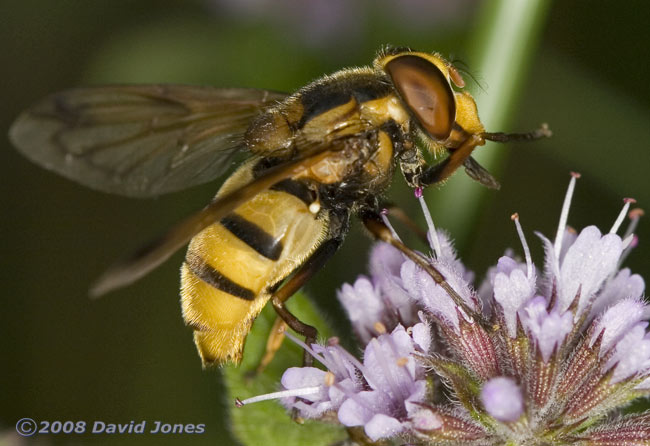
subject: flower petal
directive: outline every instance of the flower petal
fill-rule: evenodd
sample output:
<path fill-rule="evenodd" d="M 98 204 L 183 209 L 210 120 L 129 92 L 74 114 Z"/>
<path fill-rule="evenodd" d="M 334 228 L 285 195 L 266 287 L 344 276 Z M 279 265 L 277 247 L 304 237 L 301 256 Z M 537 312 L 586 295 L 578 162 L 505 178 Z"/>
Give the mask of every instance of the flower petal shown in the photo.
<path fill-rule="evenodd" d="M 567 310 L 579 291 L 580 297 L 577 314 L 581 312 L 590 302 L 592 296 L 607 278 L 611 274 L 616 270 L 618 261 L 622 252 L 622 239 L 615 234 L 602 235 L 596 226 L 589 226 L 581 231 L 575 241 L 568 249 L 560 268 L 560 276 L 558 292 L 558 307 L 561 312 Z"/>
<path fill-rule="evenodd" d="M 597 322 L 591 341 L 591 345 L 604 329 L 601 348 L 601 355 L 609 351 L 612 346 L 633 326 L 642 320 L 646 312 L 646 305 L 642 302 L 635 299 L 624 299 L 608 309 Z"/>
<path fill-rule="evenodd" d="M 513 270 L 508 268 L 509 272 L 498 272 L 494 279 L 494 299 L 499 303 L 503 310 L 503 314 L 506 324 L 509 336 L 513 339 L 516 335 L 517 312 L 528 300 L 532 298 L 535 291 L 535 283 L 534 278 L 528 278 L 522 269 L 517 269 L 517 265 L 515 262 Z M 501 259 L 509 259 L 506 257 L 502 257 L 498 263 L 502 263 Z"/>
<path fill-rule="evenodd" d="M 338 411 L 338 420 L 344 425 L 350 427 L 364 425 L 380 410 L 385 410 L 385 404 L 379 392 L 371 391 L 357 393 L 353 398 L 348 398 L 340 407 Z"/>
<path fill-rule="evenodd" d="M 612 383 L 618 382 L 638 374 L 646 374 L 650 366 L 650 337 L 646 335 L 647 322 L 642 322 L 637 324 L 633 327 L 617 342 L 615 352 L 607 363 L 606 368 L 607 369 L 616 364 L 612 377 Z"/>
<path fill-rule="evenodd" d="M 543 360 L 547 363 L 555 347 L 561 345 L 565 338 L 573 328 L 573 317 L 571 313 L 567 311 L 561 314 L 554 308 L 549 314 L 546 309 L 548 304 L 545 298 L 541 296 L 537 296 L 528 302 L 519 314 L 523 325 L 537 342 L 537 345 L 542 355 Z"/>
<path fill-rule="evenodd" d="M 423 353 L 428 353 L 431 346 L 431 328 L 428 324 L 424 323 L 418 323 L 412 327 L 412 337 L 414 341 Z"/>
<path fill-rule="evenodd" d="M 459 325 L 457 310 L 457 306 L 445 290 L 437 284 L 429 274 L 417 266 L 410 260 L 402 264 L 401 275 L 405 287 L 410 296 L 431 313 L 449 323 L 458 331 Z M 453 269 L 450 269 L 447 264 L 435 262 L 435 266 L 446 279 L 448 283 L 456 292 L 470 307 L 474 308 L 475 305 L 471 297 L 472 293 L 468 283 Z"/>
<path fill-rule="evenodd" d="M 634 298 L 640 300 L 643 294 L 645 288 L 645 284 L 643 278 L 637 274 L 632 274 L 627 267 L 617 273 L 615 277 L 607 282 L 595 301 L 591 311 L 592 316 L 596 317 L 599 313 L 603 312 L 605 308 L 609 307 L 626 298 Z"/>
<path fill-rule="evenodd" d="M 366 434 L 373 442 L 383 438 L 393 437 L 403 431 L 405 427 L 401 422 L 394 418 L 383 414 L 376 414 L 369 422 L 365 424 L 364 429 Z"/>
<path fill-rule="evenodd" d="M 387 323 L 386 319 L 388 318 L 387 310 L 378 290 L 367 277 L 361 276 L 351 285 L 345 283 L 337 293 L 337 297 L 345 309 L 358 337 L 365 345 L 375 333 L 374 325 L 378 322 Z"/>

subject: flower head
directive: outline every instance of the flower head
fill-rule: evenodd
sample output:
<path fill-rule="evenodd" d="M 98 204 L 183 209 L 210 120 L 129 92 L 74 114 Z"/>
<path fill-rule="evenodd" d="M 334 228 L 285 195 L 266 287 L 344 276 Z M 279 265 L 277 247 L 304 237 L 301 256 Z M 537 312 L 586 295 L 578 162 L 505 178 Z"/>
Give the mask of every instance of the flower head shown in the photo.
<path fill-rule="evenodd" d="M 472 275 L 458 259 L 446 234 L 435 229 L 429 215 L 429 239 L 433 253 L 425 259 L 442 274 L 453 291 L 449 292 L 420 267 L 389 245 L 379 244 L 372 250 L 370 278 L 361 277 L 352 285 L 345 285 L 338 294 L 365 349 L 362 363 L 337 346 L 311 346 L 328 371 L 307 368 L 287 370 L 282 382 L 287 392 L 295 389 L 295 394 L 284 403 L 306 417 L 322 418 L 325 412 L 334 413 L 344 426 L 362 426 L 371 441 L 392 437 L 424 444 L 539 445 L 583 445 L 650 444 L 650 419 L 647 413 L 621 416 L 620 409 L 637 398 L 650 395 L 650 307 L 643 301 L 644 280 L 620 265 L 636 242 L 632 226 L 621 238 L 617 233 L 632 201 L 627 199 L 619 216 L 607 234 L 592 225 L 579 232 L 566 228 L 572 193 L 578 175 L 573 175 L 564 204 L 557 233 L 553 242 L 539 234 L 545 249 L 545 262 L 540 270 L 534 264 L 517 214 L 513 218 L 524 252 L 523 262 L 508 252 L 490 269 L 484 282 L 474 289 Z M 439 391 L 444 384 L 448 392 Z"/>
<path fill-rule="evenodd" d="M 296 410 L 299 416 L 305 418 L 319 418 L 328 413 L 336 413 L 341 424 L 349 427 L 362 426 L 370 439 L 376 440 L 397 435 L 410 425 L 410 414 L 419 408 L 418 404 L 426 401 L 427 385 L 424 367 L 416 360 L 414 353 L 424 354 L 428 351 L 431 343 L 429 326 L 421 322 L 406 330 L 401 324 L 388 334 L 380 324 L 375 329 L 381 334 L 370 339 L 365 348 L 363 362 L 358 360 L 334 341 L 326 346 L 315 344 L 308 346 L 289 335 L 296 342 L 302 345 L 316 359 L 326 367 L 327 371 L 314 367 L 292 367 L 284 373 L 281 382 L 285 390 L 237 402 L 241 405 L 273 398 L 280 398 L 285 407 Z"/>
<path fill-rule="evenodd" d="M 398 250 L 387 244 L 377 244 L 372 250 L 370 256 L 371 277 L 361 276 L 352 285 L 344 284 L 337 294 L 340 301 L 346 311 L 359 340 L 365 345 L 374 336 L 378 335 L 376 328 L 378 322 L 388 330 L 392 330 L 399 324 L 410 327 L 416 324 L 419 320 L 417 316 L 418 309 L 413 303 L 407 292 L 400 276 L 400 269 L 404 261 L 404 257 Z"/>

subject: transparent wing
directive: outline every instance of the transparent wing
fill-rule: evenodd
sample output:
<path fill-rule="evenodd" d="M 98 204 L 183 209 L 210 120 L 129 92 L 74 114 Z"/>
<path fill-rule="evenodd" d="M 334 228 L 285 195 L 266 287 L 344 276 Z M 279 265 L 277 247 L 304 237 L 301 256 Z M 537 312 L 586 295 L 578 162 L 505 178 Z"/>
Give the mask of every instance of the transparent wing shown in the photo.
<path fill-rule="evenodd" d="M 285 179 L 299 176 L 331 155 L 331 151 L 340 149 L 339 144 L 345 144 L 346 139 L 355 137 L 349 135 L 341 139 L 330 141 L 309 141 L 299 137 L 295 140 L 301 147 L 300 153 L 267 169 L 252 181 L 226 195 L 218 197 L 201 210 L 187 217 L 172 227 L 161 236 L 153 240 L 129 256 L 116 263 L 103 274 L 93 286 L 90 292 L 92 296 L 100 296 L 113 290 L 130 284 L 147 274 L 161 264 L 176 251 L 189 242 L 192 237 L 214 222 L 219 220 L 258 193 Z"/>
<path fill-rule="evenodd" d="M 222 174 L 230 167 L 232 158 L 244 149 L 243 136 L 252 118 L 265 108 L 284 98 L 285 94 L 253 89 L 218 89 L 206 87 L 174 85 L 135 85 L 131 86 L 107 86 L 72 89 L 49 96 L 19 116 L 10 129 L 10 139 L 18 149 L 35 163 L 89 187 L 107 192 L 136 197 L 149 197 L 171 192 L 206 182 Z"/>

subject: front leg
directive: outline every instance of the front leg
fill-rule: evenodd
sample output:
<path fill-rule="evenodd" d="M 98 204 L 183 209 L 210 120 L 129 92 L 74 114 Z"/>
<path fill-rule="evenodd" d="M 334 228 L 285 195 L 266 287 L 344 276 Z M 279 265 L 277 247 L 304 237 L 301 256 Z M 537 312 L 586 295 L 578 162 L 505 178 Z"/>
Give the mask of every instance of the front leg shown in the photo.
<path fill-rule="evenodd" d="M 408 150 L 403 151 L 399 156 L 399 165 L 406 182 L 411 188 L 421 187 L 419 180 L 423 173 L 426 169 L 427 165 L 425 160 L 418 149 L 414 145 Z"/>
<path fill-rule="evenodd" d="M 438 285 L 444 289 L 447 294 L 454 302 L 459 307 L 467 314 L 479 321 L 483 320 L 482 315 L 478 312 L 470 307 L 456 291 L 451 286 L 441 272 L 424 257 L 420 254 L 404 245 L 401 241 L 394 237 L 391 231 L 382 220 L 381 216 L 371 211 L 367 211 L 361 216 L 363 224 L 376 239 L 391 245 L 400 251 L 410 260 L 429 274 Z"/>
<path fill-rule="evenodd" d="M 477 135 L 472 135 L 457 148 L 450 151 L 449 156 L 441 162 L 432 166 L 428 166 L 425 160 L 417 150 L 405 154 L 400 161 L 400 166 L 407 182 L 412 187 L 425 187 L 445 181 L 457 169 L 464 164 L 476 147 L 485 143 L 484 139 Z"/>

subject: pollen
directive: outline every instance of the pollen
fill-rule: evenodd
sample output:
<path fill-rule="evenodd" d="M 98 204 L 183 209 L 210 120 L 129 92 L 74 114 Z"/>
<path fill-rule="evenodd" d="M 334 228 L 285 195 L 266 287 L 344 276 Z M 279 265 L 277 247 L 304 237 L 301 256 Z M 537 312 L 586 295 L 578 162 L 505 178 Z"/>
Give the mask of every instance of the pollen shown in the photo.
<path fill-rule="evenodd" d="M 315 215 L 320 211 L 321 207 L 320 202 L 318 201 L 313 201 L 309 206 L 309 211 L 313 214 Z"/>
<path fill-rule="evenodd" d="M 383 334 L 387 332 L 386 326 L 382 323 L 378 321 L 378 322 L 375 323 L 374 326 L 375 331 L 379 334 Z"/>
<path fill-rule="evenodd" d="M 328 371 L 325 375 L 324 378 L 324 382 L 327 387 L 331 387 L 335 382 L 335 375 L 331 372 Z"/>

